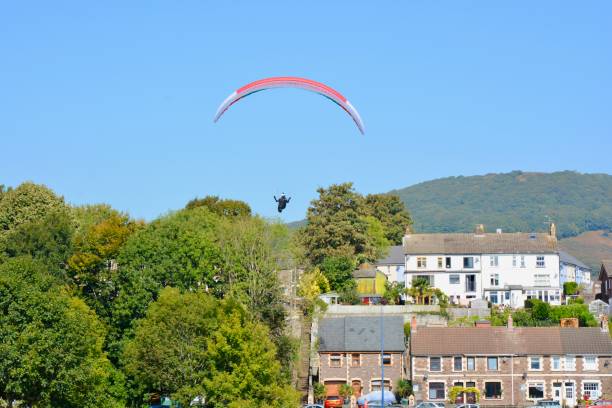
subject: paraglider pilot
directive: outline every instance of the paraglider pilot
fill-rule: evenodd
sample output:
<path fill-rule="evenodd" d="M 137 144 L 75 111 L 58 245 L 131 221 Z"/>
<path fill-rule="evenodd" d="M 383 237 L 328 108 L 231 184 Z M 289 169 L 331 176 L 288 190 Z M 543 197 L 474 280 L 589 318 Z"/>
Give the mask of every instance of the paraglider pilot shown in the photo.
<path fill-rule="evenodd" d="M 278 212 L 280 213 L 284 210 L 291 199 L 291 197 L 289 197 L 287 198 L 283 192 L 280 197 L 277 199 L 275 195 L 274 198 L 275 200 L 278 204 Z"/>

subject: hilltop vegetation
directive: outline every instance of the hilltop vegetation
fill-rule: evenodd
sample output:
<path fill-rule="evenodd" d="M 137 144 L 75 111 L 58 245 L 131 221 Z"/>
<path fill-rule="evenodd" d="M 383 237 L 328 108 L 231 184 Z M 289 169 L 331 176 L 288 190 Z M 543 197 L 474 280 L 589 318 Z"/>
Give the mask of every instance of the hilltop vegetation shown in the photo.
<path fill-rule="evenodd" d="M 415 230 L 419 232 L 471 232 L 475 225 L 482 223 L 490 230 L 501 228 L 506 231 L 542 231 L 548 221 L 554 221 L 558 227 L 559 238 L 574 236 L 586 231 L 612 228 L 612 176 L 605 174 L 585 174 L 569 171 L 550 173 L 534 173 L 515 171 L 510 173 L 465 177 L 461 176 L 444 178 L 430 181 L 389 192 L 400 197 L 410 211 L 414 222 Z"/>

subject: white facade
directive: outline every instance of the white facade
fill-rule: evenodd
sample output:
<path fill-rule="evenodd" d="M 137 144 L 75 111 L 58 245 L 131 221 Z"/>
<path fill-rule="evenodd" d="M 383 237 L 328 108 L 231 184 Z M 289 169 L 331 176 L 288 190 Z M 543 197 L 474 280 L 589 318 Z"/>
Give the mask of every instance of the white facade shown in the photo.
<path fill-rule="evenodd" d="M 533 298 L 540 299 L 554 305 L 560 304 L 561 288 L 559 274 L 559 260 L 557 254 L 491 254 L 431 255 L 406 255 L 405 284 L 409 288 L 413 279 L 420 277 L 428 279 L 431 286 L 438 288 L 448 295 L 453 303 L 467 304 L 474 299 L 485 299 L 499 305 L 503 304 L 513 307 L 522 307 L 526 299 Z"/>

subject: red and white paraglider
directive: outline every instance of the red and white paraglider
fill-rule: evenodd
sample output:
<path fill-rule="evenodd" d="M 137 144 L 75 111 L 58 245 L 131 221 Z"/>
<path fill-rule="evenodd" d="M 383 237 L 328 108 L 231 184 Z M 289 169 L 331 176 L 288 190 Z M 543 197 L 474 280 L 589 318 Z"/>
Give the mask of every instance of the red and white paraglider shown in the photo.
<path fill-rule="evenodd" d="M 227 97 L 219 107 L 213 119 L 216 123 L 219 119 L 229 107 L 241 99 L 249 95 L 259 91 L 275 88 L 295 88 L 302 89 L 314 92 L 326 97 L 338 105 L 348 113 L 358 127 L 359 130 L 363 135 L 365 130 L 363 122 L 358 112 L 344 96 L 332 88 L 322 83 L 308 79 L 295 77 L 273 77 L 255 81 L 240 88 Z"/>

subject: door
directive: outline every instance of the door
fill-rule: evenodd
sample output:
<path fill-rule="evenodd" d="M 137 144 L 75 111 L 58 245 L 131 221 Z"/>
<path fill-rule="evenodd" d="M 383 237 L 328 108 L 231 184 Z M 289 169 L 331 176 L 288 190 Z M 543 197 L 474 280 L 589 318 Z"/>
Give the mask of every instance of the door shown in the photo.
<path fill-rule="evenodd" d="M 341 385 L 346 383 L 343 381 L 325 381 L 324 386 L 325 384 L 326 394 L 328 396 L 339 396 L 339 389 Z"/>
<path fill-rule="evenodd" d="M 466 393 L 466 402 L 469 404 L 476 404 L 476 394 L 472 392 L 473 393 Z M 476 385 L 475 382 L 466 382 L 466 388 L 475 388 Z"/>
<path fill-rule="evenodd" d="M 468 274 L 467 276 L 466 274 L 466 292 L 475 292 L 476 290 L 476 275 L 472 274 Z"/>
<path fill-rule="evenodd" d="M 575 385 L 574 382 L 566 382 L 565 385 L 565 404 L 572 407 L 576 405 Z"/>
<path fill-rule="evenodd" d="M 562 402 L 562 388 L 563 384 L 559 382 L 554 382 L 553 385 L 553 400 L 555 401 Z"/>
<path fill-rule="evenodd" d="M 461 393 L 457 395 L 455 402 L 455 404 L 461 404 L 465 403 L 464 397 L 464 393 Z M 464 386 L 463 382 L 455 382 L 453 386 L 462 387 Z"/>

